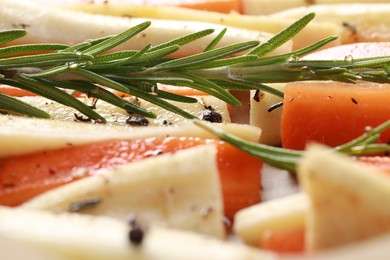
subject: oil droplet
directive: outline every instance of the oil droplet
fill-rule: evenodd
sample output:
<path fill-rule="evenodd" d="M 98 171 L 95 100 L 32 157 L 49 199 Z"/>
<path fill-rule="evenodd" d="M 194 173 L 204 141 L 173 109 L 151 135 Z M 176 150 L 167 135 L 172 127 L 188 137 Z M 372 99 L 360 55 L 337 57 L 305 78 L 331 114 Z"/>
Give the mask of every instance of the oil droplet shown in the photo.
<path fill-rule="evenodd" d="M 294 55 L 292 55 L 288 58 L 288 62 L 296 61 L 299 60 L 299 57 Z"/>
<path fill-rule="evenodd" d="M 302 77 L 305 78 L 310 78 L 315 75 L 315 72 L 307 66 L 303 66 L 305 67 L 302 67 L 301 72 Z"/>
<path fill-rule="evenodd" d="M 69 64 L 68 62 L 68 68 L 70 69 L 74 69 L 78 68 L 78 63 L 74 62 L 70 62 Z"/>
<path fill-rule="evenodd" d="M 352 55 L 346 55 L 344 58 L 344 60 L 349 62 L 353 62 L 354 59 Z"/>

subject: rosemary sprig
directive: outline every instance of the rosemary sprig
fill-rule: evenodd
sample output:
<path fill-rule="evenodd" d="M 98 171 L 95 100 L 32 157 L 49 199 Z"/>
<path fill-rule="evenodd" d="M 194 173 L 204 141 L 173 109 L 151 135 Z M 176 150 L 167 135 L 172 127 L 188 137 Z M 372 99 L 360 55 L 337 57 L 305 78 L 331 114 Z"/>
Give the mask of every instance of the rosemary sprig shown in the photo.
<path fill-rule="evenodd" d="M 226 132 L 223 130 L 206 123 L 199 120 L 194 120 L 194 124 L 216 135 L 219 139 L 231 144 L 244 151 L 263 160 L 269 164 L 278 168 L 287 170 L 290 172 L 296 172 L 296 168 L 299 161 L 306 151 L 294 150 L 271 146 L 248 141 Z M 380 133 L 390 128 L 390 120 L 389 120 L 376 127 L 371 129 L 367 129 L 367 132 L 347 143 L 331 149 L 333 152 L 340 152 L 349 155 L 365 155 L 376 154 L 390 151 L 390 145 L 386 144 L 378 144 L 374 142 L 379 138 Z"/>
<path fill-rule="evenodd" d="M 206 92 L 234 106 L 240 106 L 239 102 L 228 90 L 242 90 L 259 89 L 282 97 L 283 93 L 267 85 L 267 83 L 313 80 L 330 80 L 354 83 L 359 80 L 386 83 L 390 82 L 390 57 L 321 61 L 313 61 L 299 60 L 300 57 L 317 49 L 332 41 L 336 37 L 329 37 L 302 49 L 276 56 L 264 57 L 296 35 L 300 31 L 315 17 L 312 13 L 303 17 L 284 30 L 265 42 L 249 41 L 218 48 L 215 48 L 227 30 L 222 30 L 201 53 L 186 57 L 173 59 L 169 56 L 184 45 L 211 34 L 213 29 L 204 30 L 155 46 L 147 45 L 141 50 L 130 50 L 107 53 L 117 46 L 140 33 L 149 26 L 151 22 L 145 22 L 116 35 L 90 40 L 71 46 L 56 44 L 27 44 L 0 48 L 0 83 L 28 90 L 55 101 L 74 108 L 92 119 L 105 122 L 105 120 L 91 108 L 68 93 L 78 91 L 113 104 L 128 111 L 149 117 L 156 117 L 153 113 L 144 110 L 140 107 L 110 93 L 109 89 L 125 92 L 153 103 L 186 118 L 194 118 L 194 116 L 170 103 L 171 100 L 191 103 L 197 100 L 164 92 L 158 89 L 158 83 L 167 83 L 179 86 L 186 86 Z M 34 109 L 15 98 L 3 94 L 0 98 L 0 111 L 12 112 L 37 117 L 47 117 L 46 113 L 38 109 Z M 0 45 L 24 36 L 27 32 L 23 30 L 8 30 L 0 33 Z M 108 89 L 103 89 L 99 85 L 103 85 Z M 70 89 L 67 93 L 64 89 Z M 43 51 L 47 53 L 38 54 Z"/>

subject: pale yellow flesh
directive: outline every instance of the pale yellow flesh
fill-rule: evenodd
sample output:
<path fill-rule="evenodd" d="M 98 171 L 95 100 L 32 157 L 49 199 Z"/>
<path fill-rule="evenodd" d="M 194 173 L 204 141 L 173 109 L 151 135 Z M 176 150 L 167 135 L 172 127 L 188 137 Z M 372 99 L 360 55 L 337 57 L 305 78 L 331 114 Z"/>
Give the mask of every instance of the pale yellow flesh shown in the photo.
<path fill-rule="evenodd" d="M 309 207 L 309 202 L 305 193 L 298 193 L 296 194 L 265 202 L 240 210 L 235 216 L 234 231 L 237 236 L 247 244 L 254 246 L 258 246 L 264 234 L 268 231 L 274 231 L 287 229 L 302 228 L 305 224 L 305 215 Z"/>
<path fill-rule="evenodd" d="M 308 250 L 321 250 L 357 242 L 362 240 L 390 233 L 390 207 L 385 198 L 390 198 L 390 179 L 387 174 L 375 170 L 341 155 L 332 153 L 322 147 L 312 147 L 306 154 L 299 167 L 298 171 L 304 190 L 308 195 L 311 203 L 306 219 L 306 241 Z"/>
<path fill-rule="evenodd" d="M 200 119 L 203 119 L 203 114 L 208 107 L 217 113 L 222 116 L 222 122 L 227 123 L 231 122 L 227 105 L 227 103 L 219 99 L 212 96 L 205 95 L 194 97 L 199 101 L 196 103 L 186 103 L 170 101 L 169 102 L 190 114 Z M 69 121 L 77 121 L 75 114 L 82 118 L 87 118 L 75 109 L 41 97 L 22 97 L 21 100 L 50 114 L 54 120 Z M 181 123 L 187 119 L 175 113 L 171 112 L 151 103 L 140 99 L 130 98 L 123 98 L 142 108 L 155 114 L 157 118 L 147 118 L 149 126 L 163 126 Z M 127 125 L 126 120 L 132 115 L 124 110 L 101 100 L 98 100 L 95 111 L 106 119 L 108 125 Z M 87 104 L 91 103 L 91 100 L 81 98 L 80 100 Z"/>
<path fill-rule="evenodd" d="M 10 237 L 15 244 L 26 245 L 38 251 L 47 252 L 58 257 L 49 259 L 72 259 L 76 260 L 87 259 L 103 260 L 110 259 L 147 259 L 152 260 L 185 259 L 191 260 L 204 259 L 253 259 L 266 260 L 277 259 L 276 255 L 271 253 L 230 242 L 222 241 L 209 236 L 200 235 L 192 232 L 156 227 L 151 227 L 145 230 L 144 238 L 140 246 L 133 245 L 128 239 L 129 225 L 125 222 L 105 217 L 88 216 L 77 214 L 56 214 L 31 210 L 4 208 L 0 208 L 0 235 L 6 238 Z M 3 244 L 0 244 L 0 251 L 3 252 Z"/>
<path fill-rule="evenodd" d="M 199 21 L 226 26 L 267 32 L 274 34 L 278 33 L 286 28 L 298 19 L 285 19 L 275 18 L 268 16 L 260 16 L 242 15 L 234 13 L 226 14 L 174 7 L 154 7 L 140 6 L 128 4 L 109 4 L 78 5 L 65 7 L 72 9 L 98 14 L 103 14 L 119 16 L 126 16 L 151 19 L 159 19 L 163 22 L 167 20 L 194 21 Z M 332 23 L 322 22 L 320 23 L 311 23 L 305 28 L 298 35 L 293 38 L 293 49 L 301 48 L 329 36 L 338 35 L 341 33 L 340 27 Z M 333 46 L 341 43 L 337 40 L 327 46 Z M 284 45 L 284 51 L 290 45 Z M 279 48 L 279 52 L 283 50 Z"/>
<path fill-rule="evenodd" d="M 216 151 L 214 146 L 203 146 L 184 150 L 173 154 L 162 155 L 109 170 L 104 173 L 79 180 L 44 193 L 21 206 L 28 209 L 42 209 L 54 212 L 70 212 L 70 204 L 98 198 L 102 201 L 96 207 L 80 212 L 81 213 L 113 217 L 126 221 L 130 215 L 134 215 L 141 225 L 148 226 L 156 224 L 176 228 L 189 230 L 214 236 L 220 238 L 224 237 L 222 198 L 218 170 L 216 164 Z"/>
<path fill-rule="evenodd" d="M 210 138 L 216 138 L 214 135 L 200 128 L 189 121 L 177 125 L 156 127 L 136 127 L 114 126 L 67 121 L 50 120 L 0 115 L 0 148 L 0 158 L 8 156 L 17 155 L 50 149 L 55 149 L 96 142 L 101 142 L 111 140 L 130 140 L 154 137 L 179 136 Z M 261 129 L 247 125 L 233 124 L 213 124 L 213 126 L 220 127 L 224 130 L 250 141 L 257 142 L 260 136 Z"/>
<path fill-rule="evenodd" d="M 270 14 L 292 8 L 315 5 L 330 4 L 343 4 L 366 3 L 386 3 L 386 0 L 279 0 L 275 1 L 263 0 L 242 0 L 243 12 L 246 14 L 254 15 L 265 14 Z"/>
<path fill-rule="evenodd" d="M 263 91 L 256 91 L 254 90 L 250 92 L 250 110 L 249 114 L 250 118 L 250 125 L 258 127 L 262 129 L 262 134 L 260 138 L 259 142 L 264 144 L 277 146 L 281 144 L 281 133 L 280 131 L 281 127 L 282 107 L 272 108 L 274 106 L 279 103 L 283 101 L 283 98 L 277 96 Z M 270 86 L 282 91 L 284 90 L 285 84 L 283 83 L 275 83 L 273 84 L 267 84 Z"/>
<path fill-rule="evenodd" d="M 184 21 L 180 22 L 169 20 L 158 20 L 147 18 L 140 18 L 118 17 L 91 14 L 42 5 L 27 1 L 15 0 L 0 0 L 0 17 L 0 30 L 20 28 L 24 28 L 28 31 L 28 35 L 15 42 L 28 42 L 32 43 L 53 42 L 71 44 L 78 43 L 90 39 L 94 39 L 109 35 L 117 34 L 146 21 L 151 21 L 152 25 L 141 33 L 117 47 L 115 50 L 132 49 L 138 50 L 143 48 L 150 43 L 154 46 L 196 32 L 207 29 L 215 29 L 214 33 L 185 45 L 171 56 L 180 56 L 180 57 L 202 52 L 219 33 L 225 26 L 218 25 L 207 23 Z M 271 34 L 253 30 L 246 30 L 234 28 L 229 28 L 225 36 L 219 43 L 217 47 L 224 46 L 236 43 L 255 40 L 264 41 L 270 38 Z M 286 44 L 282 47 L 275 53 L 283 53 L 289 50 L 291 45 Z"/>
<path fill-rule="evenodd" d="M 281 19 L 296 19 L 309 12 L 316 12 L 315 22 L 323 22 L 325 21 L 337 24 L 342 29 L 341 38 L 342 44 L 358 42 L 371 42 L 390 41 L 390 2 L 380 4 L 348 4 L 320 5 L 315 5 L 307 7 L 301 7 L 280 12 L 272 15 L 275 18 L 279 17 Z"/>

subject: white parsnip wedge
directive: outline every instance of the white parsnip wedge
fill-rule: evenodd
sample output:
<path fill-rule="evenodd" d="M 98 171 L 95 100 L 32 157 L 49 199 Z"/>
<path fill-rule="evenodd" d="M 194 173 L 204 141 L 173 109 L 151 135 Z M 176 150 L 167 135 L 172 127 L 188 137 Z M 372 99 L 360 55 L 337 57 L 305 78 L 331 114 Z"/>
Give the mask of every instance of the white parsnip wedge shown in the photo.
<path fill-rule="evenodd" d="M 222 122 L 227 123 L 231 122 L 227 105 L 227 103 L 219 99 L 212 96 L 205 95 L 194 97 L 199 101 L 196 103 L 186 103 L 170 101 L 170 103 L 191 114 L 202 120 L 203 115 L 209 111 L 213 111 L 222 116 Z M 82 120 L 87 118 L 74 109 L 42 97 L 35 96 L 33 97 L 21 97 L 19 99 L 50 114 L 53 120 L 72 121 L 77 120 L 75 113 Z M 153 112 L 156 116 L 156 118 L 145 118 L 148 122 L 148 126 L 164 126 L 181 123 L 186 120 L 184 117 L 164 109 L 158 106 L 144 100 L 136 98 L 123 98 L 146 110 Z M 100 99 L 95 105 L 96 109 L 93 109 L 106 119 L 108 125 L 127 125 L 126 120 L 132 115 L 120 108 L 110 104 Z M 91 101 L 87 99 L 79 99 L 87 104 Z"/>
<path fill-rule="evenodd" d="M 238 237 L 248 245 L 258 246 L 264 233 L 270 230 L 279 230 L 303 227 L 305 224 L 305 216 L 309 206 L 309 202 L 305 193 L 298 193 L 293 195 L 289 195 L 285 197 L 264 202 L 241 210 L 236 214 L 233 228 Z"/>
<path fill-rule="evenodd" d="M 3 157 L 51 149 L 55 149 L 67 147 L 74 145 L 80 145 L 89 143 L 123 139 L 131 140 L 152 137 L 181 136 L 196 136 L 204 138 L 215 138 L 215 136 L 195 125 L 190 121 L 175 125 L 157 127 L 133 127 L 93 124 L 78 122 L 40 119 L 12 116 L 0 115 L 0 158 Z M 259 128 L 247 125 L 235 124 L 213 124 L 214 126 L 219 127 L 231 133 L 239 136 L 247 140 L 257 142 L 261 132 Z"/>
<path fill-rule="evenodd" d="M 351 259 L 356 260 L 378 259 L 383 260 L 387 259 L 390 252 L 389 244 L 390 242 L 390 234 L 385 234 L 364 241 L 360 241 L 352 244 L 326 250 L 314 253 L 302 254 L 284 255 L 279 258 L 279 260 L 341 260 Z"/>
<path fill-rule="evenodd" d="M 224 27 L 213 24 L 207 23 L 183 21 L 179 23 L 171 20 L 156 20 L 148 18 L 115 17 L 106 15 L 97 15 L 36 4 L 30 1 L 14 0 L 0 0 L 0 30 L 19 28 L 23 28 L 28 31 L 28 35 L 19 41 L 34 43 L 53 42 L 71 44 L 79 43 L 88 39 L 94 39 L 109 35 L 117 34 L 146 21 L 151 21 L 152 25 L 144 31 L 116 48 L 115 50 L 122 49 L 141 49 L 150 43 L 156 45 L 196 32 L 207 29 L 215 29 L 214 33 L 184 46 L 172 56 L 185 56 L 197 53 L 202 52 Z M 272 35 L 268 33 L 252 30 L 246 30 L 234 28 L 230 28 L 217 46 L 223 46 L 241 42 L 257 40 L 262 41 L 269 39 Z M 275 53 L 287 52 L 290 49 L 288 44 L 280 48 Z"/>
<path fill-rule="evenodd" d="M 277 259 L 274 254 L 234 243 L 222 241 L 209 236 L 202 235 L 186 231 L 182 231 L 158 227 L 151 227 L 145 230 L 143 238 L 138 245 L 129 242 L 129 235 L 130 227 L 125 222 L 106 217 L 89 216 L 77 214 L 55 214 L 47 212 L 2 207 L 0 211 L 0 235 L 4 236 L 42 251 L 46 251 L 60 259 L 92 259 L 97 260 L 104 259 L 142 259 L 157 260 L 180 259 L 255 259 L 264 260 Z"/>
<path fill-rule="evenodd" d="M 277 96 L 266 92 L 254 90 L 250 92 L 250 109 L 249 113 L 250 125 L 258 127 L 262 129 L 262 134 L 260 138 L 259 142 L 270 145 L 281 145 L 281 133 L 280 131 L 281 127 L 282 107 L 278 106 L 283 100 L 283 98 Z M 286 84 L 282 83 L 276 83 L 267 85 L 283 91 Z"/>
<path fill-rule="evenodd" d="M 316 14 L 314 21 L 321 22 L 323 21 L 332 22 L 338 25 L 342 29 L 341 40 L 343 44 L 358 42 L 368 42 L 372 41 L 376 42 L 381 41 L 390 41 L 390 3 L 376 4 L 339 4 L 329 5 L 315 5 L 307 7 L 301 7 L 283 11 L 271 15 L 275 18 L 279 17 L 281 19 L 293 19 L 298 18 L 309 12 L 315 12 Z"/>
<path fill-rule="evenodd" d="M 39 249 L 32 246 L 25 242 L 0 234 L 0 250 L 2 259 L 23 260 L 23 259 L 36 260 L 65 260 L 64 258 L 56 256 L 44 250 Z"/>
<path fill-rule="evenodd" d="M 56 212 L 76 212 L 88 214 L 114 217 L 125 221 L 132 215 L 140 226 L 160 225 L 202 233 L 220 238 L 224 237 L 222 197 L 218 171 L 216 164 L 216 150 L 214 146 L 202 146 L 185 150 L 169 155 L 163 155 L 113 169 L 104 174 L 88 177 L 51 190 L 36 197 L 21 206 L 27 209 L 41 209 Z"/>
<path fill-rule="evenodd" d="M 314 146 L 309 149 L 301 163 L 298 172 L 305 191 L 310 199 L 311 203 L 306 219 L 307 245 L 308 250 L 320 250 L 339 246 L 390 233 L 390 205 L 385 199 L 390 197 L 390 177 L 384 173 L 375 170 L 341 155 L 332 153 L 327 149 L 318 146 Z"/>
<path fill-rule="evenodd" d="M 122 4 L 106 3 L 108 4 L 89 4 L 69 6 L 65 7 L 71 9 L 98 14 L 115 15 L 115 16 L 144 17 L 150 19 L 159 19 L 164 22 L 167 19 L 171 19 L 183 21 L 198 21 L 245 29 L 258 30 L 275 34 L 286 28 L 298 19 L 283 19 L 262 15 L 263 16 L 241 15 L 236 13 L 224 14 L 216 12 L 211 12 L 175 7 L 162 7 L 140 6 L 120 3 Z M 312 22 L 297 35 L 293 39 L 293 49 L 301 48 L 329 36 L 337 35 L 341 32 L 339 27 L 335 24 L 326 22 L 316 23 Z M 340 44 L 340 41 L 334 41 L 327 46 L 332 46 Z"/>
<path fill-rule="evenodd" d="M 253 15 L 266 14 L 270 14 L 292 8 L 315 5 L 328 4 L 344 4 L 365 3 L 383 3 L 387 1 L 383 0 L 280 0 L 276 3 L 268 0 L 242 0 L 243 13 Z"/>

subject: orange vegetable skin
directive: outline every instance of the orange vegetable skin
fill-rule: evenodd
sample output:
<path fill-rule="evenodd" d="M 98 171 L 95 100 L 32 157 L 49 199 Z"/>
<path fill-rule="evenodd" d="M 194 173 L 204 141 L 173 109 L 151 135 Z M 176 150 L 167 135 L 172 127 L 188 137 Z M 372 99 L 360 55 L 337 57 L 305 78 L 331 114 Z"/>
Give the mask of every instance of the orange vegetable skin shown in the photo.
<path fill-rule="evenodd" d="M 362 84 L 352 85 L 333 82 L 318 82 L 313 84 L 303 83 L 295 83 L 286 85 L 281 126 L 281 134 L 283 147 L 293 149 L 303 150 L 307 143 L 315 141 L 321 143 L 331 146 L 335 146 L 343 144 L 364 133 L 367 127 L 374 127 L 390 119 L 390 109 L 388 106 L 390 94 L 390 84 Z M 390 131 L 385 131 L 381 136 L 379 142 L 384 143 L 390 141 Z"/>
<path fill-rule="evenodd" d="M 110 0 L 110 3 L 128 3 L 144 5 L 155 6 L 175 6 L 188 8 L 193 9 L 218 12 L 224 13 L 228 13 L 234 11 L 241 13 L 242 9 L 241 0 Z"/>
<path fill-rule="evenodd" d="M 344 143 L 364 133 L 366 127 L 374 127 L 390 119 L 390 110 L 388 106 L 390 94 L 390 84 L 362 83 L 355 85 L 336 82 L 298 82 L 286 84 L 281 125 L 281 136 L 283 147 L 293 149 L 303 150 L 308 142 L 316 141 L 331 146 L 336 146 Z M 307 56 L 301 59 L 314 60 L 345 59 L 345 57 L 360 58 L 390 55 L 390 42 L 374 42 L 343 45 L 322 50 Z M 380 142 L 386 142 L 390 140 L 390 132 L 386 131 L 381 137 Z"/>
<path fill-rule="evenodd" d="M 242 5 L 240 0 L 200 0 L 186 1 L 182 0 L 183 3 L 178 5 L 178 6 L 188 8 L 200 10 L 211 11 L 223 13 L 229 13 L 233 11 L 237 12 L 238 13 L 242 13 Z"/>
<path fill-rule="evenodd" d="M 17 97 L 30 96 L 34 96 L 37 95 L 26 90 L 21 89 L 6 85 L 1 85 L 0 83 L 0 93 L 5 94 L 11 96 Z"/>
<path fill-rule="evenodd" d="M 217 140 L 186 137 L 168 137 L 166 138 L 152 138 L 129 141 L 114 141 L 77 146 L 40 152 L 8 158 L 0 159 L 0 204 L 12 206 L 18 205 L 45 191 L 76 180 L 89 175 L 103 174 L 110 168 L 165 153 L 169 153 L 203 144 L 217 144 L 218 156 L 217 156 L 225 208 L 225 215 L 232 220 L 234 213 L 238 210 L 256 203 L 260 202 L 260 171 L 263 163 L 258 159 L 249 155 L 226 143 Z"/>
<path fill-rule="evenodd" d="M 272 230 L 265 232 L 260 242 L 260 246 L 264 249 L 272 251 L 279 253 L 301 253 L 305 251 L 305 231 L 304 226 L 300 228 L 291 229 L 285 230 Z"/>

